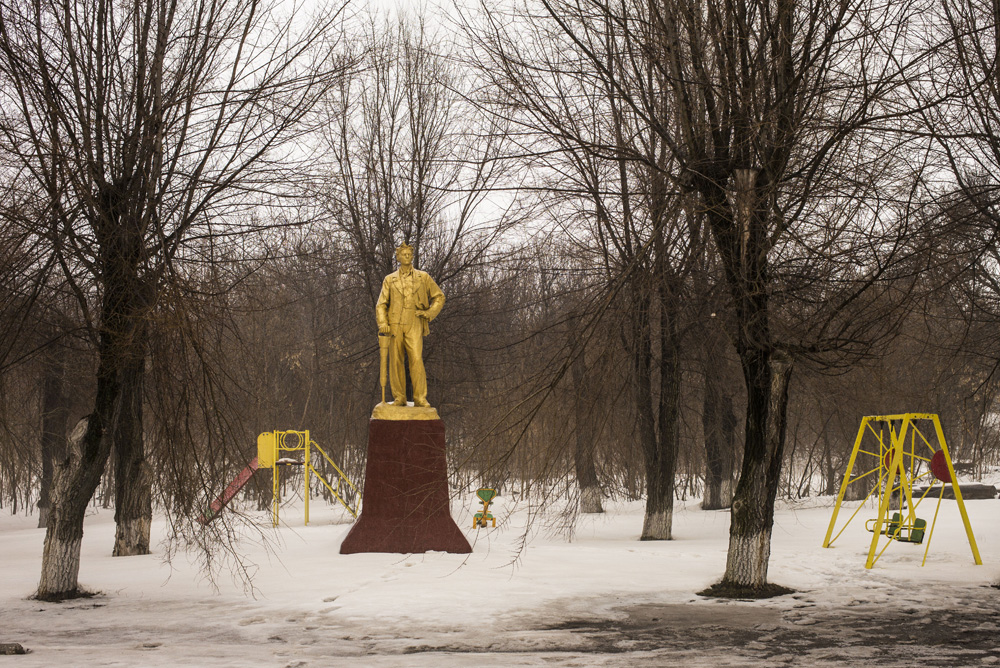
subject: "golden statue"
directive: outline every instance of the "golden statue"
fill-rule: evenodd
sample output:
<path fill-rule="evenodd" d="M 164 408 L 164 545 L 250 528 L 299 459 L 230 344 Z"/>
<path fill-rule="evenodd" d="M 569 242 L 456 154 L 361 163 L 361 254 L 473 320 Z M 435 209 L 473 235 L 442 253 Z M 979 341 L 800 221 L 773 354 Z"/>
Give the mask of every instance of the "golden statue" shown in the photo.
<path fill-rule="evenodd" d="M 423 337 L 429 333 L 429 322 L 439 314 L 445 302 L 445 296 L 430 275 L 413 267 L 413 248 L 405 243 L 396 248 L 396 258 L 399 263 L 399 269 L 385 277 L 375 310 L 382 350 L 387 350 L 389 365 L 388 376 L 393 398 L 392 406 L 407 407 L 404 360 L 404 353 L 409 365 L 411 382 L 413 387 L 413 407 L 429 408 L 426 376 L 422 356 Z M 383 402 L 380 407 L 385 405 L 385 373 L 381 376 L 383 392 Z M 381 414 L 372 416 L 392 419 L 384 409 Z M 383 353 L 383 372 L 385 357 Z"/>

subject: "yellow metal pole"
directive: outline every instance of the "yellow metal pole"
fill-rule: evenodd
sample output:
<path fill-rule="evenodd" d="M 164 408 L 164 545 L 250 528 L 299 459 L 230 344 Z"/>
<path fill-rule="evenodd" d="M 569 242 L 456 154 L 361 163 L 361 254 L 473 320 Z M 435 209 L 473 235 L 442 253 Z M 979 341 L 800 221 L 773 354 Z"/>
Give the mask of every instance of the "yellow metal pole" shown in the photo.
<path fill-rule="evenodd" d="M 305 447 L 304 470 L 305 490 L 305 526 L 308 526 L 309 520 L 310 485 L 310 439 L 309 432 L 307 429 L 304 433 Z"/>
<path fill-rule="evenodd" d="M 881 494 L 878 515 L 874 527 L 873 536 L 866 562 L 866 569 L 871 569 L 874 564 L 879 539 L 881 535 L 882 525 L 887 513 L 891 497 L 891 493 L 897 471 L 901 476 L 905 475 L 902 469 L 902 448 L 905 444 L 905 438 L 909 421 L 904 418 L 898 437 L 892 428 L 891 420 L 889 424 L 889 431 L 892 450 L 893 455 L 886 475 L 886 479 Z"/>
<path fill-rule="evenodd" d="M 908 471 L 901 463 L 900 476 L 900 486 L 901 490 L 900 499 L 901 507 L 905 499 L 907 507 L 907 522 L 912 527 L 916 518 L 912 494 L 912 479 L 914 471 L 914 456 L 916 429 L 911 432 L 910 466 Z M 905 422 L 908 426 L 912 426 L 911 419 L 909 415 L 905 418 Z M 902 448 L 905 448 L 905 439 L 901 443 Z M 903 518 L 902 506 L 900 512 L 901 521 Z M 899 528 L 902 529 L 902 521 Z"/>
<path fill-rule="evenodd" d="M 275 431 L 274 448 L 272 458 L 272 490 L 273 494 L 272 499 L 272 507 L 273 517 L 272 521 L 273 527 L 279 526 L 279 508 L 280 500 L 279 477 L 279 468 L 278 463 L 281 443 L 284 437 L 284 432 Z"/>
<path fill-rule="evenodd" d="M 272 468 L 273 483 L 272 512 L 273 516 L 272 521 L 272 526 L 276 528 L 279 524 L 279 468 L 276 462 Z"/>
<path fill-rule="evenodd" d="M 931 416 L 941 448 L 945 453 L 945 459 L 951 479 L 953 489 L 974 558 L 976 565 L 983 565 L 978 548 L 959 487 L 945 439 L 938 415 Z"/>
<path fill-rule="evenodd" d="M 871 417 L 866 416 L 862 420 L 839 492 L 825 538 L 822 546 L 825 548 L 830 546 L 831 538 L 843 499 L 849 482 L 862 440 L 864 431 Z"/>
<path fill-rule="evenodd" d="M 939 499 L 931 525 L 927 537 L 927 542 L 921 566 L 925 565 L 930 545 L 937 519 L 943 497 L 943 495 L 946 485 L 942 481 L 942 486 L 939 495 Z"/>
<path fill-rule="evenodd" d="M 346 483 L 357 495 L 357 488 L 340 468 L 317 442 L 311 442 L 311 445 L 316 447 L 328 464 L 338 474 L 337 485 L 337 489 L 334 489 L 320 473 L 313 468 L 312 472 L 319 479 L 341 504 L 351 512 L 352 516 L 356 519 L 358 515 L 357 511 L 346 502 L 340 492 L 343 483 Z"/>

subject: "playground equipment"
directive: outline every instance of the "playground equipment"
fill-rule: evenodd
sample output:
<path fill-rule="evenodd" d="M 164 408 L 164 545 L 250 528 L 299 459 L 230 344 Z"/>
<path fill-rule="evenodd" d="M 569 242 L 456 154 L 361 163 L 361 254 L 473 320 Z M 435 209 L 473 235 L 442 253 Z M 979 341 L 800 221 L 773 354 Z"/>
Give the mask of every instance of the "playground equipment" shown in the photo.
<path fill-rule="evenodd" d="M 866 529 L 873 534 L 865 567 L 871 569 L 892 542 L 920 544 L 926 539 L 922 566 L 926 560 L 945 489 L 949 483 L 952 487 L 976 565 L 982 562 L 954 470 L 938 415 L 934 414 L 907 413 L 882 416 L 867 416 L 862 419 L 822 547 L 829 547 L 873 496 L 878 499 L 878 517 L 866 521 Z M 874 482 L 864 501 L 834 536 L 834 528 L 848 486 L 866 479 Z M 926 520 L 916 517 L 917 508 L 939 482 L 938 504 L 928 531 Z M 914 501 L 914 483 L 925 479 L 930 483 L 920 496 Z M 929 432 L 932 427 L 935 434 L 930 438 L 921 431 L 918 422 Z M 853 477 L 855 466 L 860 463 L 863 473 Z M 890 518 L 888 514 L 894 502 L 899 505 Z M 882 536 L 888 537 L 885 544 L 879 548 Z"/>
<path fill-rule="evenodd" d="M 257 456 L 242 470 L 221 495 L 212 502 L 209 509 L 199 520 L 202 524 L 210 523 L 246 484 L 257 470 L 272 468 L 272 522 L 275 527 L 279 524 L 280 490 L 279 466 L 303 466 L 304 474 L 305 526 L 309 521 L 309 512 L 311 476 L 315 476 L 356 519 L 358 515 L 356 503 L 352 506 L 345 498 L 348 486 L 353 492 L 354 499 L 358 497 L 356 487 L 331 458 L 315 441 L 311 440 L 309 431 L 276 431 L 259 434 Z M 337 474 L 336 489 L 312 465 L 312 449 L 319 452 Z M 281 456 L 291 452 L 302 452 L 305 458 L 301 460 Z"/>
<path fill-rule="evenodd" d="M 476 493 L 480 500 L 483 506 L 482 510 L 474 514 L 473 528 L 486 527 L 488 522 L 492 520 L 492 526 L 496 528 L 496 519 L 489 511 L 490 504 L 498 495 L 497 490 L 490 488 L 481 488 Z"/>

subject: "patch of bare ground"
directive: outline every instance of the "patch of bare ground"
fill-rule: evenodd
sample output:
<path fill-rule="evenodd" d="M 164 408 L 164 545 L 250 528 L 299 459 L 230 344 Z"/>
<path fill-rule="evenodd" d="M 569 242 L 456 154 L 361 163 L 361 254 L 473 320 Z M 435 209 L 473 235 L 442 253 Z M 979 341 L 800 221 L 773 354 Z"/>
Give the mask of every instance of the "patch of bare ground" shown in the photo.
<path fill-rule="evenodd" d="M 87 599 L 101 596 L 101 592 L 94 592 L 85 590 L 80 588 L 69 591 L 46 595 L 38 594 L 32 597 L 35 600 L 46 602 L 60 603 L 66 601 L 81 599 Z"/>
<path fill-rule="evenodd" d="M 940 610 L 919 607 L 893 606 L 859 603 L 846 610 L 816 606 L 803 595 L 793 607 L 783 610 L 750 603 L 642 605 L 617 610 L 625 615 L 615 620 L 572 620 L 545 628 L 550 631 L 567 631 L 587 637 L 585 643 L 567 643 L 578 651 L 582 644 L 590 652 L 612 653 L 633 652 L 693 652 L 705 656 L 727 656 L 745 665 L 770 665 L 812 658 L 811 665 L 934 666 L 1000 665 L 1000 601 L 980 599 L 970 606 Z"/>
<path fill-rule="evenodd" d="M 766 599 L 796 593 L 791 589 L 775 584 L 767 584 L 757 587 L 743 586 L 720 582 L 709 587 L 703 591 L 697 592 L 699 596 L 714 598 L 721 598 L 747 600 Z"/>

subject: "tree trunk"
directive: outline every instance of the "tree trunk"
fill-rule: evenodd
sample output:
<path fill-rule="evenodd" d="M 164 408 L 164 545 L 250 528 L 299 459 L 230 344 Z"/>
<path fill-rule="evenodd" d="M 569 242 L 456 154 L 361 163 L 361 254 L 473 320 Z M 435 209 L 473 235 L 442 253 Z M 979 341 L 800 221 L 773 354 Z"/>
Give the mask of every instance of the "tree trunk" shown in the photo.
<path fill-rule="evenodd" d="M 652 391 L 652 352 L 649 322 L 650 300 L 640 296 L 632 315 L 632 350 L 635 397 L 638 416 L 639 437 L 644 457 L 646 480 L 646 505 L 641 540 L 670 540 L 672 536 L 673 483 L 675 451 L 679 368 L 677 363 L 676 332 L 671 333 L 672 325 L 664 336 L 659 413 L 661 423 L 658 434 L 653 411 L 654 399 Z"/>
<path fill-rule="evenodd" d="M 95 413 L 79 421 L 69 437 L 66 459 L 55 467 L 50 510 L 44 544 L 40 582 L 36 596 L 42 600 L 62 600 L 79 596 L 78 579 L 84 517 L 88 505 L 99 482 L 109 455 L 108 439 L 103 438 L 100 415 Z M 107 409 L 108 388 L 104 388 L 101 404 Z"/>
<path fill-rule="evenodd" d="M 661 282 L 660 303 L 660 383 L 657 448 L 647 463 L 648 496 L 642 536 L 642 540 L 670 540 L 672 536 L 672 519 L 678 431 L 678 423 L 681 375 L 680 370 L 680 338 L 677 328 L 676 300 L 665 276 Z"/>
<path fill-rule="evenodd" d="M 106 437 L 106 430 L 114 424 L 115 412 L 118 407 L 123 359 L 128 353 L 140 312 L 135 266 L 117 253 L 105 260 L 105 290 L 101 305 L 101 330 L 98 349 L 97 385 L 93 412 L 76 425 L 71 436 L 66 458 L 55 470 L 50 514 L 43 551 L 40 582 L 36 597 L 43 600 L 62 600 L 80 595 L 78 581 L 81 546 L 85 513 L 104 472 L 110 454 L 111 438 Z"/>
<path fill-rule="evenodd" d="M 732 500 L 735 492 L 737 461 L 738 450 L 737 417 L 733 407 L 733 395 L 725 392 L 722 404 L 721 421 L 721 429 L 724 451 L 722 473 L 722 479 L 719 498 L 726 508 L 731 507 Z"/>
<path fill-rule="evenodd" d="M 823 450 L 822 454 L 823 470 L 824 495 L 829 496 L 835 496 L 838 492 L 837 477 L 837 473 L 834 469 L 832 458 L 831 445 L 829 435 L 826 428 L 821 437 L 823 441 Z"/>
<path fill-rule="evenodd" d="M 732 591 L 763 592 L 767 587 L 767 571 L 775 501 L 782 463 L 788 383 L 791 373 L 791 362 L 783 352 L 774 350 L 769 322 L 769 269 L 766 249 L 768 242 L 766 220 L 771 207 L 760 194 L 774 192 L 766 178 L 761 178 L 755 170 L 739 169 L 733 172 L 735 195 L 732 205 L 718 181 L 704 181 L 702 194 L 734 306 L 736 350 L 741 362 L 747 394 L 744 452 L 740 478 L 733 496 L 729 548 L 726 570 L 720 585 Z"/>
<path fill-rule="evenodd" d="M 123 366 L 119 406 L 112 432 L 115 455 L 115 484 L 116 488 L 115 507 L 116 533 L 113 556 L 129 556 L 150 554 L 151 504 L 151 476 L 145 460 L 142 417 L 143 383 L 145 372 L 145 345 L 140 344 L 141 349 L 132 354 Z"/>
<path fill-rule="evenodd" d="M 574 456 L 576 478 L 580 491 L 579 511 L 583 513 L 603 513 L 602 495 L 596 471 L 594 456 L 595 430 L 594 425 L 594 408 L 592 397 L 587 390 L 590 386 L 584 351 L 575 349 L 578 344 L 579 318 L 570 319 L 572 350 L 578 356 L 573 360 L 571 369 L 574 391 L 574 405 L 576 428 L 576 438 Z"/>
<path fill-rule="evenodd" d="M 43 550 L 42 569 L 37 598 L 44 600 L 61 600 L 78 595 L 78 577 L 83 529 L 83 518 L 89 498 L 83 499 L 81 481 L 88 486 L 92 484 L 91 494 L 99 481 L 103 466 L 100 450 L 101 437 L 93 438 L 97 433 L 95 421 L 84 417 L 75 426 L 68 440 L 67 457 L 54 468 L 51 504 Z M 93 451 L 97 457 L 84 458 L 87 451 Z"/>
<path fill-rule="evenodd" d="M 670 538 L 670 532 L 672 504 L 663 502 L 665 487 L 660 476 L 661 464 L 653 407 L 652 384 L 652 355 L 650 325 L 650 300 L 645 293 L 647 288 L 634 282 L 632 286 L 633 306 L 630 319 L 628 348 L 632 359 L 634 398 L 638 421 L 638 437 L 644 460 L 647 499 L 641 540 L 658 540 Z M 672 479 L 665 490 L 672 497 Z"/>
<path fill-rule="evenodd" d="M 736 448 L 736 417 L 733 410 L 732 397 L 725 387 L 726 379 L 719 364 L 706 355 L 703 361 L 705 382 L 702 419 L 704 444 L 706 456 L 705 489 L 702 504 L 703 510 L 716 510 L 730 507 L 732 501 Z"/>
<path fill-rule="evenodd" d="M 55 347 L 46 352 L 43 363 L 43 375 L 41 429 L 41 453 L 42 475 L 40 493 L 38 504 L 39 511 L 38 528 L 46 528 L 50 511 L 53 477 L 55 464 L 64 460 L 66 455 L 66 432 L 69 411 L 67 397 L 64 390 L 65 378 L 64 352 L 62 348 Z"/>
<path fill-rule="evenodd" d="M 726 569 L 722 584 L 751 589 L 761 589 L 766 586 L 775 501 L 779 482 L 784 448 L 788 385 L 792 370 L 791 362 L 783 353 L 775 352 L 771 356 L 759 350 L 756 355 L 749 355 L 745 365 L 748 389 L 747 442 L 742 471 L 733 500 L 729 550 Z"/>

